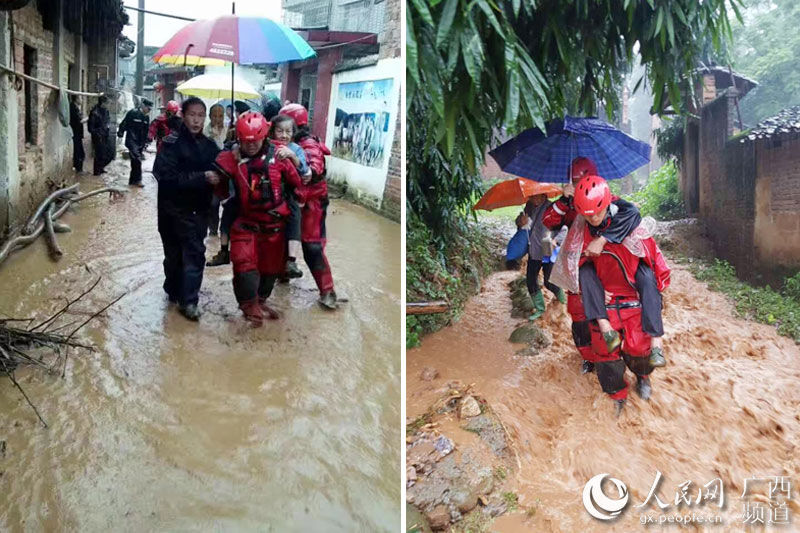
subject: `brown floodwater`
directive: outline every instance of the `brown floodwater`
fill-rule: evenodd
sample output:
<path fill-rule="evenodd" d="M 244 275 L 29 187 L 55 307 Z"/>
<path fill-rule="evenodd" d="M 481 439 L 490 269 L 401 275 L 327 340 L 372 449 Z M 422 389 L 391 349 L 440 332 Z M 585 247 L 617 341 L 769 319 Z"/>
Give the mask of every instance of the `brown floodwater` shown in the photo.
<path fill-rule="evenodd" d="M 75 297 L 101 275 L 101 283 L 78 307 L 85 312 L 95 310 L 122 293 L 128 294 L 82 333 L 98 348 L 95 352 L 71 352 L 65 378 L 36 369 L 21 369 L 16 375 L 50 427 L 45 430 L 9 380 L 0 378 L 0 439 L 6 441 L 5 455 L 0 455 L 0 530 L 14 531 L 397 531 L 400 521 L 401 226 L 354 205 L 334 199 L 329 212 L 327 251 L 339 295 L 350 299 L 334 314 L 317 306 L 317 289 L 304 264 L 304 278 L 277 287 L 272 299 L 284 318 L 256 330 L 246 326 L 235 305 L 229 266 L 206 269 L 199 302 L 203 315 L 199 323 L 188 322 L 169 306 L 163 292 L 162 249 L 156 226 L 156 183 L 145 174 L 146 189 L 130 191 L 124 201 L 112 204 L 105 195 L 88 199 L 62 218 L 74 231 L 57 236 L 65 256 L 57 263 L 50 262 L 43 239 L 15 254 L 0 267 L 0 316 L 48 316 L 68 296 Z M 127 162 L 114 161 L 107 181 L 127 183 Z M 83 177 L 82 192 L 103 186 L 100 179 Z M 208 257 L 218 250 L 218 239 L 207 239 Z"/>
<path fill-rule="evenodd" d="M 669 365 L 653 374 L 653 397 L 646 403 L 632 393 L 620 419 L 613 417 L 613 403 L 602 393 L 595 374 L 580 375 L 580 358 L 572 342 L 569 317 L 545 290 L 549 306 L 541 324 L 553 334 L 553 344 L 532 358 L 514 355 L 520 347 L 507 341 L 511 332 L 526 320 L 510 319 L 511 305 L 507 283 L 519 276 L 516 272 L 498 272 L 486 279 L 481 292 L 468 303 L 462 319 L 451 326 L 424 338 L 421 347 L 407 352 L 407 407 L 410 418 L 423 413 L 441 394 L 450 380 L 476 384 L 473 389 L 493 406 L 511 433 L 522 467 L 510 477 L 522 511 L 496 518 L 490 531 L 509 533 L 528 531 L 571 532 L 584 531 L 622 532 L 650 530 L 744 531 L 744 478 L 788 477 L 792 484 L 788 508 L 792 524 L 775 530 L 796 531 L 800 522 L 797 488 L 800 478 L 800 350 L 791 340 L 779 336 L 773 327 L 736 319 L 731 304 L 679 267 L 673 270 L 672 285 L 665 295 L 665 343 Z M 628 506 L 619 518 L 608 523 L 590 517 L 581 500 L 587 480 L 604 472 L 626 484 L 629 495 Z M 656 494 L 663 503 L 671 505 L 662 514 L 719 516 L 723 524 L 641 525 L 642 515 L 661 519 L 654 500 L 642 508 L 659 470 L 663 476 Z M 690 480 L 689 493 L 696 500 L 698 488 L 717 478 L 722 479 L 725 501 L 722 510 L 714 503 L 674 506 L 680 484 Z M 756 483 L 748 482 L 749 502 L 759 502 L 769 521 L 768 482 Z M 435 367 L 441 376 L 432 382 L 419 379 L 424 367 Z M 617 497 L 612 485 L 604 485 L 607 496 Z M 448 433 L 459 445 L 460 432 Z"/>

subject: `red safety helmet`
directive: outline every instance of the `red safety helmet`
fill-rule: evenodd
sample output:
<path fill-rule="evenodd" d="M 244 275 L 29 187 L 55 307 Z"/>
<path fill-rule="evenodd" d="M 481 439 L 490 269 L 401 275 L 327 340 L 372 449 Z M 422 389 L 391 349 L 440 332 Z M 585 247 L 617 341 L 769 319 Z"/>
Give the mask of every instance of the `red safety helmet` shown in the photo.
<path fill-rule="evenodd" d="M 611 192 L 605 179 L 595 175 L 587 175 L 582 178 L 576 186 L 574 197 L 574 204 L 577 211 L 584 216 L 597 214 L 610 205 L 611 201 Z"/>
<path fill-rule="evenodd" d="M 280 109 L 279 114 L 288 116 L 292 118 L 297 126 L 300 127 L 304 126 L 308 124 L 308 112 L 306 108 L 300 104 L 294 103 L 290 103 Z"/>
<path fill-rule="evenodd" d="M 593 161 L 585 157 L 577 157 L 572 161 L 571 178 L 573 181 L 581 178 L 587 175 L 598 175 L 598 171 Z"/>
<path fill-rule="evenodd" d="M 166 112 L 172 114 L 177 114 L 180 109 L 179 103 L 173 100 L 170 100 L 166 105 Z"/>
<path fill-rule="evenodd" d="M 257 112 L 249 111 L 240 115 L 236 123 L 236 132 L 237 136 L 240 141 L 256 141 L 266 139 L 269 129 L 269 124 L 263 115 Z"/>

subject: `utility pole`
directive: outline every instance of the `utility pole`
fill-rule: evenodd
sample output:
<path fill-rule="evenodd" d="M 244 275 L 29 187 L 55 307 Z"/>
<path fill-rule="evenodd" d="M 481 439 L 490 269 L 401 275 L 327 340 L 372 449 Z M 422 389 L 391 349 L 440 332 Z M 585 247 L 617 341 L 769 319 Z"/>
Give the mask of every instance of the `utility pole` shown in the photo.
<path fill-rule="evenodd" d="M 138 6 L 140 11 L 138 13 L 138 26 L 136 52 L 136 80 L 135 93 L 138 97 L 143 95 L 144 69 L 144 30 L 145 16 L 144 12 L 145 4 L 145 0 L 138 0 Z"/>

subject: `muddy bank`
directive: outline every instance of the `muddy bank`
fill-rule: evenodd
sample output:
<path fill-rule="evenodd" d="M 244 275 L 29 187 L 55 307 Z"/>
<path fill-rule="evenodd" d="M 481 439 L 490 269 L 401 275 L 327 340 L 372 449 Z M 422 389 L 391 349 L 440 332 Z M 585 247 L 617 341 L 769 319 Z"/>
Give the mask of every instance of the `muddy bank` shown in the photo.
<path fill-rule="evenodd" d="M 723 517 L 722 531 L 742 531 L 744 478 L 788 475 L 796 481 L 800 468 L 800 399 L 798 359 L 800 348 L 768 327 L 735 318 L 731 305 L 719 294 L 711 292 L 681 267 L 673 265 L 672 287 L 665 294 L 665 344 L 670 365 L 653 373 L 653 398 L 647 403 L 633 395 L 620 419 L 613 418 L 613 406 L 600 389 L 595 374 L 580 375 L 580 359 L 570 336 L 570 320 L 564 309 L 545 291 L 548 309 L 538 324 L 552 337 L 552 344 L 531 355 L 516 355 L 525 346 L 509 343 L 509 335 L 527 320 L 511 318 L 512 306 L 508 284 L 520 275 L 516 272 L 498 272 L 485 280 L 480 294 L 469 301 L 460 322 L 426 337 L 422 347 L 407 351 L 407 407 L 409 417 L 422 413 L 437 395 L 437 384 L 419 378 L 424 367 L 435 366 L 442 382 L 453 380 L 476 384 L 508 429 L 520 455 L 521 469 L 514 474 L 510 489 L 519 495 L 520 510 L 535 505 L 536 513 L 511 513 L 494 520 L 492 531 L 641 531 L 640 514 L 659 515 L 656 507 L 634 508 L 645 501 L 658 471 L 664 476 L 658 494 L 661 500 L 674 505 L 679 484 L 691 479 L 694 496 L 698 487 L 718 477 L 723 481 L 726 505 L 720 511 L 716 505 L 694 508 Z M 602 472 L 625 482 L 631 501 L 620 519 L 607 525 L 591 518 L 580 501 L 586 481 Z M 793 501 L 788 504 L 793 515 L 800 510 Z M 763 495 L 767 485 L 755 488 Z"/>
<path fill-rule="evenodd" d="M 65 255 L 59 263 L 49 262 L 43 240 L 15 254 L 0 269 L 0 315 L 45 315 L 67 294 L 77 295 L 99 275 L 104 277 L 85 306 L 93 309 L 124 291 L 128 294 L 86 332 L 85 339 L 97 346 L 97 352 L 70 357 L 65 379 L 31 369 L 17 376 L 52 428 L 44 430 L 8 381 L 0 386 L 0 439 L 6 441 L 5 455 L 0 457 L 4 494 L 0 502 L 0 522 L 3 530 L 140 531 L 154 530 L 289 531 L 395 531 L 399 522 L 400 392 L 400 226 L 351 204 L 334 200 L 328 220 L 328 253 L 338 291 L 351 301 L 336 313 L 326 313 L 316 304 L 317 290 L 304 264 L 304 278 L 276 288 L 273 300 L 285 318 L 256 331 L 246 326 L 236 308 L 229 267 L 207 268 L 199 301 L 203 316 L 198 324 L 185 321 L 167 302 L 162 289 L 162 252 L 155 219 L 156 184 L 145 174 L 146 189 L 129 191 L 125 202 L 110 204 L 106 197 L 90 198 L 62 219 L 74 230 L 58 238 Z M 127 183 L 126 162 L 114 161 L 107 179 L 82 178 L 87 191 L 106 182 Z M 218 250 L 218 240 L 207 239 L 208 257 Z"/>

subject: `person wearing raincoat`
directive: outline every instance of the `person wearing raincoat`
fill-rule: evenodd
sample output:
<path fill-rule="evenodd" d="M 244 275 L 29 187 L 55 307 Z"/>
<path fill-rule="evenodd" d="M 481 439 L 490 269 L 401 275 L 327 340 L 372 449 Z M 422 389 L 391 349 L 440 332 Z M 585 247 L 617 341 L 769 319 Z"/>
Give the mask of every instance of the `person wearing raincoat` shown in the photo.
<path fill-rule="evenodd" d="M 587 175 L 575 187 L 574 208 L 583 217 L 575 220 L 564 247 L 579 247 L 582 251 L 578 262 L 581 293 L 587 296 L 583 299 L 587 318 L 596 313 L 592 306 L 600 301 L 617 343 L 609 343 L 609 333 L 601 330 L 597 320 L 589 320 L 589 330 L 592 358 L 601 387 L 615 402 L 618 416 L 626 402 L 628 384 L 624 377 L 626 366 L 637 376 L 636 391 L 642 399 L 649 400 L 652 390 L 650 375 L 654 367 L 650 363 L 651 337 L 643 328 L 643 309 L 650 307 L 660 310 L 661 302 L 660 294 L 670 285 L 670 270 L 649 229 L 640 223 L 619 243 L 608 241 L 598 253 L 589 249 L 596 237 L 611 225 L 620 210 L 612 201 L 612 195 L 606 181 L 599 176 Z M 641 293 L 635 284 L 637 275 L 644 265 L 648 267 L 656 289 L 655 294 L 645 291 Z M 590 268 L 592 275 L 600 281 L 601 286 L 585 279 Z"/>
<path fill-rule="evenodd" d="M 553 231 L 542 223 L 542 216 L 549 206 L 546 194 L 539 194 L 529 198 L 523 213 L 517 219 L 517 225 L 519 229 L 525 228 L 529 229 L 528 256 L 526 275 L 527 286 L 533 305 L 533 314 L 528 317 L 532 321 L 542 316 L 546 307 L 542 289 L 538 283 L 539 272 L 543 270 L 544 278 L 544 286 L 553 293 L 560 303 L 567 304 L 566 295 L 561 288 L 550 282 L 550 275 L 553 264 L 548 260 L 554 251 Z M 547 262 L 543 261 L 546 256 Z"/>

